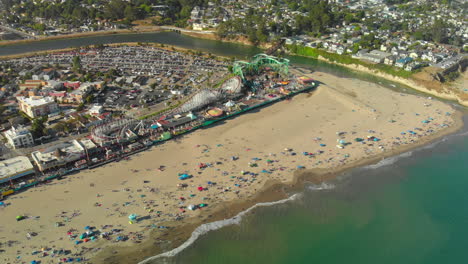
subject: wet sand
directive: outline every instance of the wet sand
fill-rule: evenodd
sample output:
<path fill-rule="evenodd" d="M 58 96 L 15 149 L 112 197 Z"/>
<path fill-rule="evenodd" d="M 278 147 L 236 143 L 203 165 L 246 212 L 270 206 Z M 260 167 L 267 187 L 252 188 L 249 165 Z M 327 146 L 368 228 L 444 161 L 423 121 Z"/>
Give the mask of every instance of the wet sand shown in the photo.
<path fill-rule="evenodd" d="M 70 250 L 69 257 L 77 258 L 73 254 L 91 258 L 90 263 L 135 263 L 155 254 L 180 245 L 200 223 L 228 218 L 258 202 L 273 201 L 286 197 L 285 190 L 297 188 L 305 180 L 320 181 L 334 177 L 344 169 L 379 160 L 421 145 L 459 129 L 462 124 L 460 116 L 452 107 L 444 103 L 424 97 L 397 93 L 372 83 L 316 72 L 310 75 L 322 83 L 317 90 L 246 114 L 155 147 L 128 160 L 68 176 L 62 180 L 28 190 L 7 200 L 8 207 L 0 209 L 3 218 L 0 224 L 1 263 L 21 263 L 39 259 L 43 263 L 56 263 L 62 255 L 50 256 L 54 249 Z M 86 225 L 109 233 L 110 241 L 102 238 L 77 244 L 70 237 L 84 233 Z M 186 173 L 194 177 L 183 181 L 178 178 L 178 173 Z M 139 221 L 129 224 L 129 214 L 137 214 Z M 27 215 L 27 219 L 17 222 L 15 215 Z M 192 211 L 188 205 L 208 205 Z M 129 237 L 126 242 L 116 242 L 118 236 Z M 337 139 L 345 143 L 343 148 L 338 148 Z M 184 189 L 176 186 L 180 183 L 188 184 Z M 200 162 L 208 166 L 200 170 Z M 362 138 L 364 142 L 356 142 L 355 138 Z M 368 135 L 379 140 L 368 140 Z M 409 129 L 417 134 L 410 136 Z"/>

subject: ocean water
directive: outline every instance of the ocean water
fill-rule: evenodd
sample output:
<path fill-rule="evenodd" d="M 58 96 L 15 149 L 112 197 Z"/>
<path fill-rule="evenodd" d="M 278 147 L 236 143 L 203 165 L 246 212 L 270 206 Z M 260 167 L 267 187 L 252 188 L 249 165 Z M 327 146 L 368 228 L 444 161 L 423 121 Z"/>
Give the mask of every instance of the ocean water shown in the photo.
<path fill-rule="evenodd" d="M 253 263 L 258 264 L 323 263 L 356 263 L 363 264 L 388 263 L 413 264 L 468 263 L 468 129 L 466 125 L 464 130 L 441 140 L 436 143 L 363 168 L 358 168 L 339 176 L 335 181 L 319 185 L 306 185 L 301 193 L 289 201 L 269 206 L 260 206 L 251 210 L 243 215 L 241 220 L 216 230 L 201 235 L 196 241 L 174 256 L 158 258 L 148 263 L 219 264 Z M 465 114 L 465 124 L 468 119 Z"/>

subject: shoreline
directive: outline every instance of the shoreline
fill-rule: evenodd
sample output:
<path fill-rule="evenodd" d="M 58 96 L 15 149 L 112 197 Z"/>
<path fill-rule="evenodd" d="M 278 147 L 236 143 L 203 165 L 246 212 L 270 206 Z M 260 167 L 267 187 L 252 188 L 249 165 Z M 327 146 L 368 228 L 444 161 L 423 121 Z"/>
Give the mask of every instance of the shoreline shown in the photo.
<path fill-rule="evenodd" d="M 369 157 L 346 165 L 342 167 L 331 169 L 313 169 L 297 170 L 294 172 L 293 179 L 288 183 L 282 183 L 274 181 L 268 183 L 257 193 L 253 199 L 227 203 L 219 205 L 214 209 L 210 221 L 194 221 L 181 225 L 175 227 L 176 234 L 165 238 L 175 242 L 170 249 L 162 250 L 159 248 L 155 250 L 159 245 L 155 242 L 160 236 L 152 232 L 146 240 L 138 246 L 133 246 L 119 247 L 109 246 L 90 259 L 90 263 L 96 264 L 101 263 L 123 264 L 130 263 L 147 264 L 155 258 L 159 258 L 161 254 L 174 250 L 183 245 L 192 235 L 195 230 L 202 225 L 212 223 L 216 221 L 229 220 L 246 211 L 250 210 L 258 204 L 267 203 L 276 203 L 281 200 L 287 200 L 291 197 L 287 195 L 293 193 L 295 194 L 302 190 L 305 183 L 311 183 L 318 184 L 335 179 L 346 171 L 378 163 L 383 160 L 409 152 L 437 142 L 446 136 L 452 135 L 459 131 L 464 127 L 464 123 L 462 119 L 463 113 L 457 110 L 455 113 L 455 121 L 454 125 L 413 144 L 403 146 L 399 149 L 383 153 L 373 157 Z M 169 222 L 163 224 L 174 224 L 178 222 Z"/>

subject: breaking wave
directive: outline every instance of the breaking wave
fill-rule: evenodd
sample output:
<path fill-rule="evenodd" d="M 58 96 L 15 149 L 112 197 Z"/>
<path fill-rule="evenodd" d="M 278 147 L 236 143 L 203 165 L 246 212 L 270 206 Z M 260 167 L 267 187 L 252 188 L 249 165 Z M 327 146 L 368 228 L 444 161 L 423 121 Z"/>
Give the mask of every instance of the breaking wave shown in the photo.
<path fill-rule="evenodd" d="M 409 157 L 412 155 L 412 151 L 409 151 L 396 156 L 394 156 L 387 158 L 384 159 L 375 164 L 368 165 L 363 167 L 365 169 L 376 169 L 384 166 L 388 166 L 393 164 L 399 160 L 400 158 L 404 158 Z"/>
<path fill-rule="evenodd" d="M 314 191 L 326 190 L 330 190 L 335 188 L 336 187 L 335 185 L 330 183 L 323 182 L 320 184 L 315 184 L 307 185 L 306 189 Z"/>
<path fill-rule="evenodd" d="M 456 134 L 450 134 L 441 138 L 430 144 L 419 147 L 412 151 L 409 151 L 396 156 L 389 157 L 382 160 L 375 164 L 368 165 L 363 167 L 365 169 L 376 169 L 385 166 L 391 165 L 393 164 L 400 159 L 410 157 L 413 153 L 413 151 L 417 151 L 427 149 L 433 148 L 434 147 L 440 143 L 447 141 L 449 138 L 454 137 L 464 136 L 468 135 L 468 131 L 464 131 L 464 132 Z"/>
<path fill-rule="evenodd" d="M 240 224 L 243 216 L 244 216 L 255 208 L 262 207 L 270 206 L 284 203 L 290 201 L 295 200 L 302 195 L 299 193 L 293 195 L 288 198 L 273 202 L 259 203 L 251 207 L 246 210 L 241 212 L 232 218 L 213 222 L 211 223 L 204 224 L 196 228 L 192 233 L 191 237 L 180 246 L 172 250 L 149 258 L 145 260 L 138 263 L 139 264 L 148 264 L 157 259 L 165 257 L 172 257 L 178 254 L 185 249 L 191 245 L 201 236 L 211 231 L 213 231 L 229 225 Z"/>

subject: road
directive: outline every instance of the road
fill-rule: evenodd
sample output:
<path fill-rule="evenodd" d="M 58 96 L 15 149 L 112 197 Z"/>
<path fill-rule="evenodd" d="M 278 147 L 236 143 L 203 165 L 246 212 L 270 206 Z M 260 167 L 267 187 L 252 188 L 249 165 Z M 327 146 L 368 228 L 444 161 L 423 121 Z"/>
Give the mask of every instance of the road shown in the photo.
<path fill-rule="evenodd" d="M 216 31 L 204 30 L 203 31 L 197 30 L 192 30 L 181 28 L 170 26 L 161 26 L 161 29 L 168 30 L 178 31 L 182 32 L 193 33 L 216 33 Z"/>

